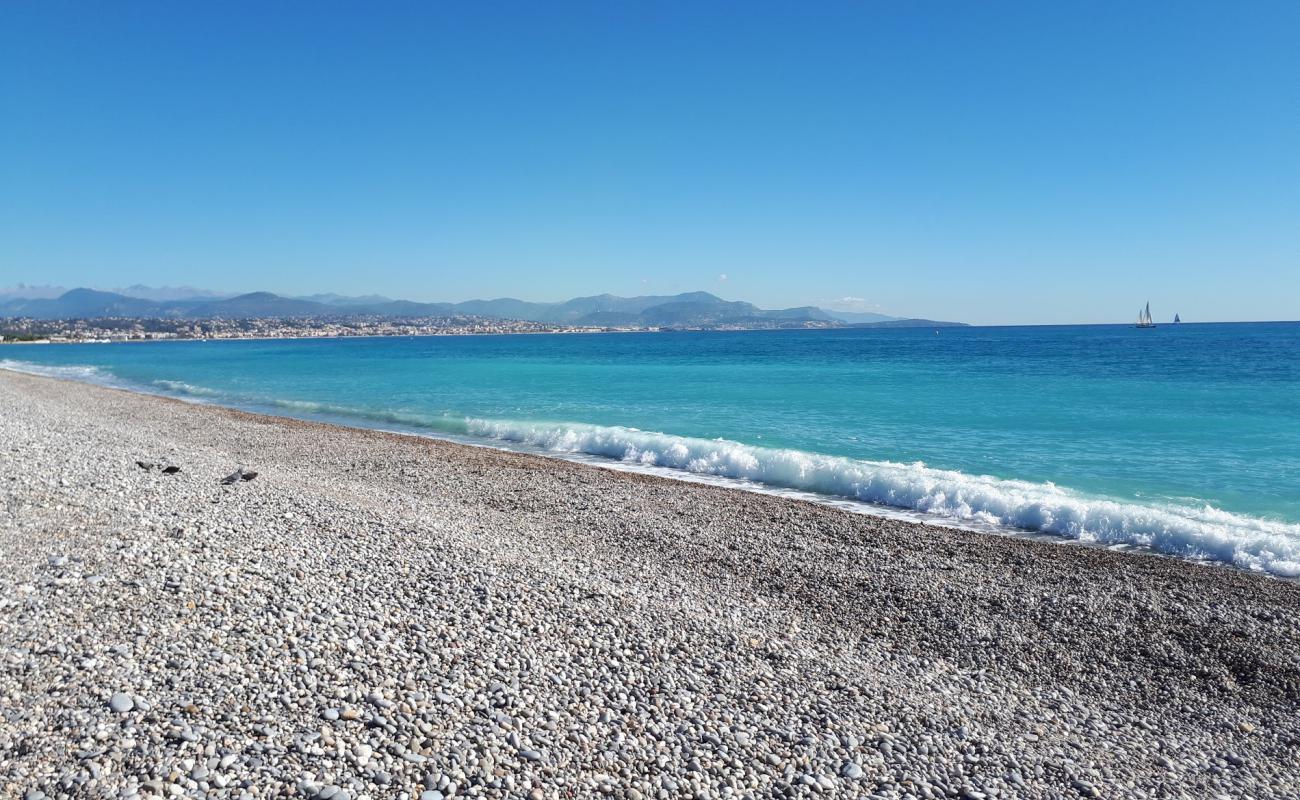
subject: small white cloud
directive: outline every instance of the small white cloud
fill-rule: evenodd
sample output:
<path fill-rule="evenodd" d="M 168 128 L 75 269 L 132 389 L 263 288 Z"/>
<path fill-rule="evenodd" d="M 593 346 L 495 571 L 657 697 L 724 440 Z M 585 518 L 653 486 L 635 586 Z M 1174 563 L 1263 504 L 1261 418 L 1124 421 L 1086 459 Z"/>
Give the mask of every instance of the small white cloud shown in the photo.
<path fill-rule="evenodd" d="M 728 280 L 728 276 L 726 273 L 718 274 L 717 281 L 720 282 L 725 282 Z"/>

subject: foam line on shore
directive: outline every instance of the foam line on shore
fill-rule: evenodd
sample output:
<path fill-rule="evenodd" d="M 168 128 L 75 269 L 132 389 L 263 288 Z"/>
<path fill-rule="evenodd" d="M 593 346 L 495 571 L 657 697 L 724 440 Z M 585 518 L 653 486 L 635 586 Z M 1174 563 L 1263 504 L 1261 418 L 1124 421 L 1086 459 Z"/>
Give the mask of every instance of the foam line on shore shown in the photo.
<path fill-rule="evenodd" d="M 690 438 L 620 427 L 471 420 L 467 429 L 473 435 L 530 446 L 554 453 L 584 453 L 632 463 L 668 468 L 914 510 L 937 517 L 1040 532 L 1075 540 L 1111 545 L 1133 545 L 1184 558 L 1212 560 L 1286 577 L 1300 576 L 1300 525 L 1236 514 L 1206 506 L 1144 505 L 1088 496 L 1048 483 L 1037 483 L 930 468 L 924 464 L 866 461 L 786 449 L 762 448 L 731 441 Z"/>
<path fill-rule="evenodd" d="M 289 415 L 357 421 L 370 427 L 392 425 L 430 436 L 489 443 L 564 457 L 587 456 L 654 471 L 717 478 L 767 489 L 800 491 L 822 498 L 845 498 L 863 504 L 901 509 L 941 522 L 1032 532 L 1093 544 L 1138 547 L 1180 558 L 1218 562 L 1284 577 L 1300 577 L 1300 524 L 1254 517 L 1196 504 L 1146 504 L 1089 496 L 1058 486 L 933 468 L 924 464 L 861 460 L 788 449 L 765 448 L 728 440 L 692 438 L 625 427 L 432 416 L 400 411 L 358 408 L 301 400 L 236 396 L 176 381 L 154 381 L 145 391 L 250 408 L 279 410 Z M 96 367 L 35 365 L 3 359 L 0 368 L 131 389 Z"/>

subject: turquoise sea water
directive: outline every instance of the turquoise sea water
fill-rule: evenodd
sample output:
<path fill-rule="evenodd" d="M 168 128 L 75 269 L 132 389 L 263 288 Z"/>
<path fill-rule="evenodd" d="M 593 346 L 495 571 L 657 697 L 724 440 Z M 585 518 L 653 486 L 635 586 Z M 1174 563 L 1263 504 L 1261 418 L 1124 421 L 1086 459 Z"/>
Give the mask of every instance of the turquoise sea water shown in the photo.
<path fill-rule="evenodd" d="M 441 337 L 8 346 L 0 350 L 0 365 L 288 415 L 318 417 L 707 475 L 909 510 L 932 518 L 1028 530 L 1105 543 L 1143 545 L 1172 555 L 1221 561 L 1283 575 L 1300 575 L 1300 323 L 1167 325 L 1149 331 L 1117 326 L 759 332 Z"/>

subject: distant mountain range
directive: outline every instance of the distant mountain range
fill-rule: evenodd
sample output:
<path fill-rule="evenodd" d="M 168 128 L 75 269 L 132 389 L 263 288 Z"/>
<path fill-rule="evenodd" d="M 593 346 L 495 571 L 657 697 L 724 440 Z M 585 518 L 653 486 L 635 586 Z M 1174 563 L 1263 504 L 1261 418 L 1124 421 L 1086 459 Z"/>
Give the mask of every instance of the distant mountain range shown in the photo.
<path fill-rule="evenodd" d="M 153 287 L 136 284 L 128 287 L 108 289 L 104 291 L 132 297 L 159 301 L 174 300 L 219 299 L 235 296 L 233 292 L 219 292 L 186 286 L 173 287 L 169 286 Z M 0 304 L 12 299 L 52 299 L 57 298 L 68 292 L 68 288 L 48 285 L 30 285 L 21 283 L 11 287 L 0 286 Z"/>
<path fill-rule="evenodd" d="M 24 287 L 0 291 L 0 317 L 55 319 L 118 317 L 136 318 L 225 319 L 364 316 L 417 317 L 472 316 L 580 326 L 634 327 L 800 326 L 814 323 L 897 327 L 948 326 L 961 324 L 919 319 L 901 319 L 878 314 L 834 312 L 811 306 L 766 310 L 747 302 L 727 301 L 705 291 L 663 296 L 620 297 L 606 294 L 553 303 L 537 303 L 508 298 L 447 303 L 425 303 L 397 300 L 375 295 L 356 297 L 328 294 L 292 298 L 261 291 L 233 296 L 185 288 L 154 288 L 135 286 L 115 292 L 76 288 L 51 297 L 50 287 L 33 287 L 32 297 L 16 296 Z"/>

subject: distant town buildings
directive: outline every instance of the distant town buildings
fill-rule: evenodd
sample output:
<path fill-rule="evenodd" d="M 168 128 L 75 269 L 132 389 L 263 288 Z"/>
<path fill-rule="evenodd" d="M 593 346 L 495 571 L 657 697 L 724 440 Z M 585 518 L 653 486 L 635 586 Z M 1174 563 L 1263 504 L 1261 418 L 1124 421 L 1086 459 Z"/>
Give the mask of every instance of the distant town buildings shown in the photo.
<path fill-rule="evenodd" d="M 367 336 L 475 335 L 548 333 L 586 333 L 662 330 L 658 328 L 630 326 L 583 326 L 469 316 L 399 318 L 384 316 L 356 316 L 352 317 L 317 317 L 221 319 L 134 318 L 118 317 L 87 319 L 39 320 L 28 318 L 0 318 L 0 343 L 78 343 L 155 340 L 320 338 Z M 708 329 L 735 330 L 772 327 L 839 327 L 838 323 L 808 321 L 792 325 L 789 320 L 775 320 L 770 324 L 719 324 Z M 693 326 L 685 329 L 699 330 L 704 328 Z"/>

